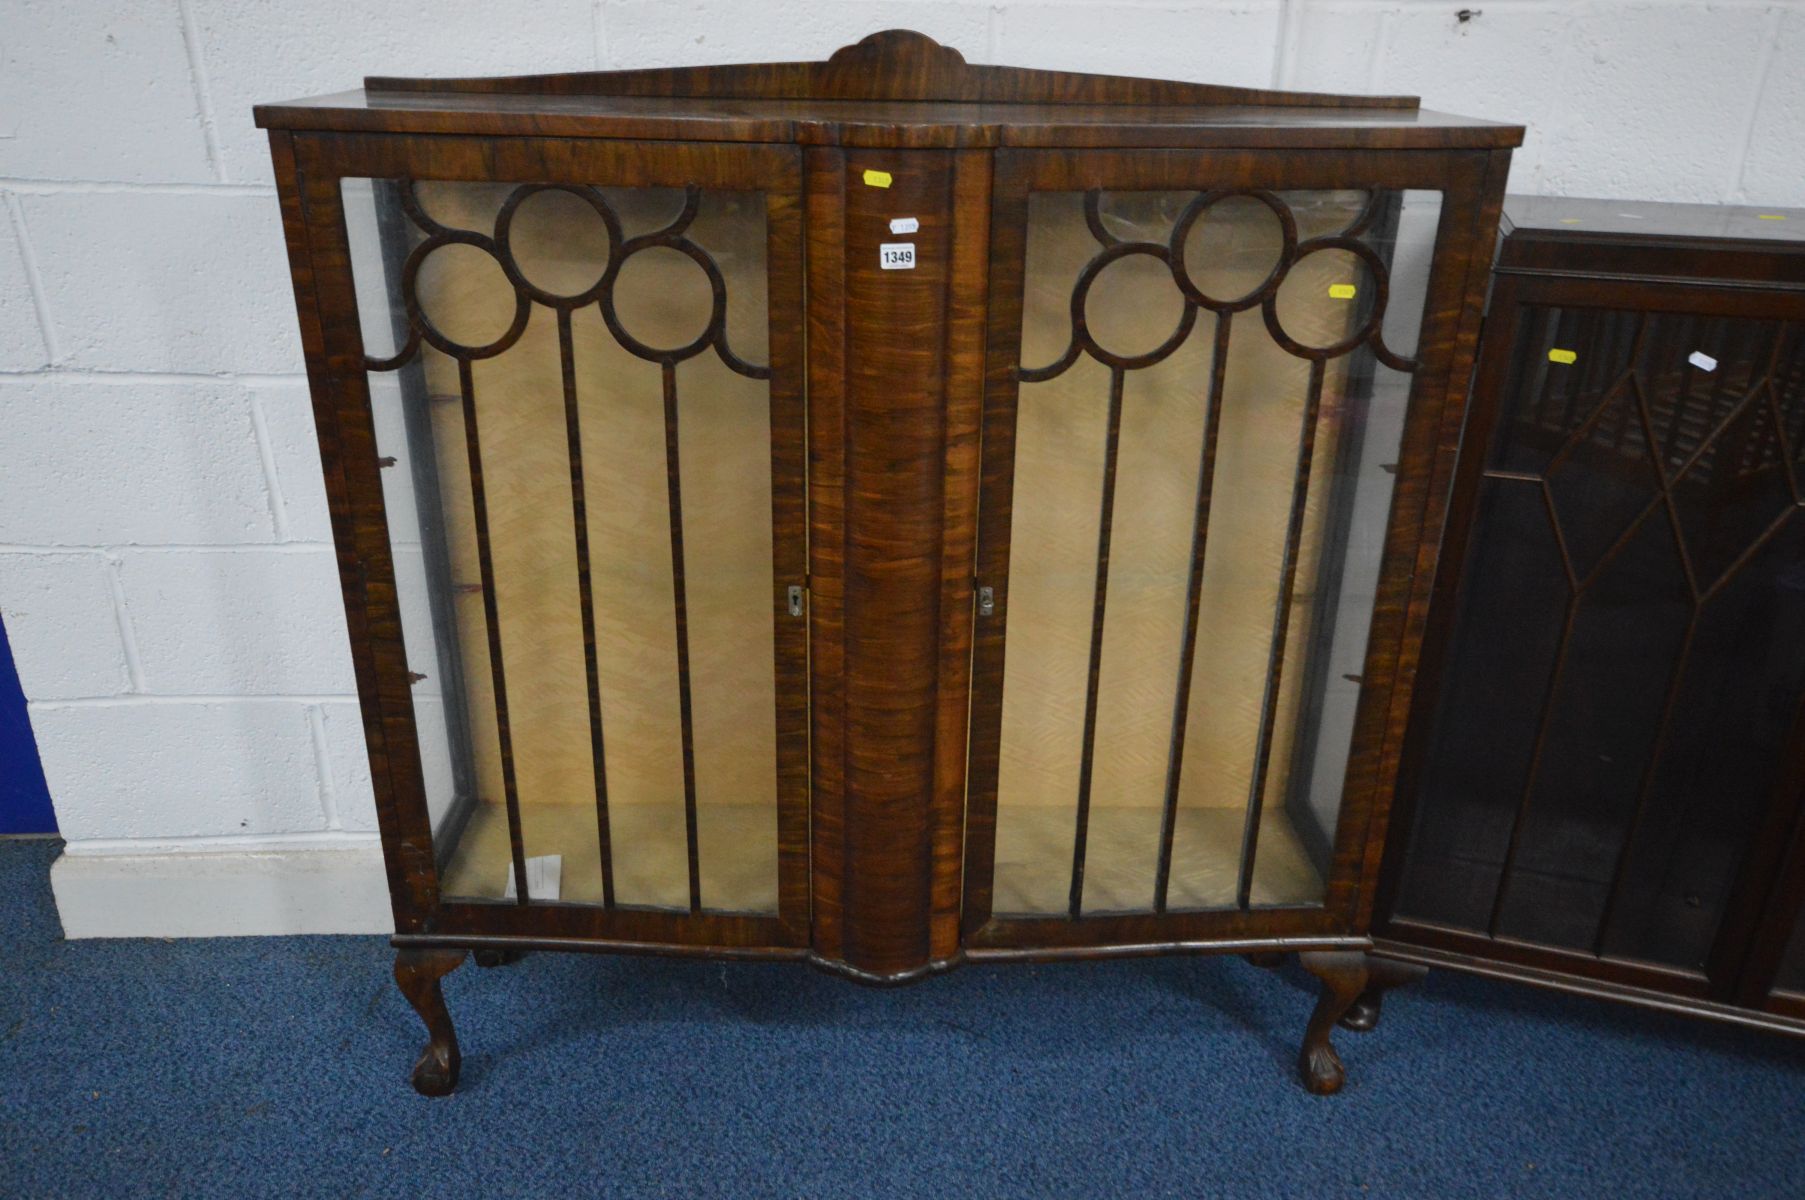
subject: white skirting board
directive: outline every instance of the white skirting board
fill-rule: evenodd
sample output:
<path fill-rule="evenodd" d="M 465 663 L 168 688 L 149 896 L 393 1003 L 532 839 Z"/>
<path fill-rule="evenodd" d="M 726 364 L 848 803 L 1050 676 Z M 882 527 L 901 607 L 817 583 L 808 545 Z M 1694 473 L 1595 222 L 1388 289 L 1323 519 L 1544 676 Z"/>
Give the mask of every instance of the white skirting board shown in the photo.
<path fill-rule="evenodd" d="M 202 851 L 66 850 L 51 867 L 51 884 L 66 938 L 267 936 L 303 934 L 390 934 L 393 923 L 380 847 L 373 835 L 369 840 L 324 847 L 243 851 L 212 849 Z"/>

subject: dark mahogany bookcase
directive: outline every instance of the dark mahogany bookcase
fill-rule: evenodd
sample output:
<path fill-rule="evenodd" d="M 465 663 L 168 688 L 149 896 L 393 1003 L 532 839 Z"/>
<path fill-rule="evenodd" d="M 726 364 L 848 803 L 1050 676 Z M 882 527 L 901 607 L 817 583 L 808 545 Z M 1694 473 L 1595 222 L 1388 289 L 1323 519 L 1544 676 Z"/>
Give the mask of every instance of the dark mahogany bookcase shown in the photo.
<path fill-rule="evenodd" d="M 1374 929 L 1384 954 L 1797 1033 L 1805 1029 L 1805 538 L 1805 210 L 1509 197 L 1466 445 L 1458 475 Z"/>
<path fill-rule="evenodd" d="M 472 952 L 491 965 L 533 948 L 803 960 L 867 983 L 903 983 L 967 962 L 1188 952 L 1295 953 L 1324 982 L 1300 1062 L 1312 1090 L 1341 1086 L 1330 1030 L 1369 1025 L 1378 991 L 1413 972 L 1368 957 L 1370 915 L 1511 147 L 1521 128 L 1421 111 L 1413 98 L 1332 96 L 980 66 L 918 34 L 889 31 L 816 62 L 480 79 L 368 79 L 364 90 L 258 108 L 275 160 L 395 917 L 396 977 L 432 1033 L 413 1080 L 427 1093 L 455 1087 L 459 1050 L 437 981 Z"/>

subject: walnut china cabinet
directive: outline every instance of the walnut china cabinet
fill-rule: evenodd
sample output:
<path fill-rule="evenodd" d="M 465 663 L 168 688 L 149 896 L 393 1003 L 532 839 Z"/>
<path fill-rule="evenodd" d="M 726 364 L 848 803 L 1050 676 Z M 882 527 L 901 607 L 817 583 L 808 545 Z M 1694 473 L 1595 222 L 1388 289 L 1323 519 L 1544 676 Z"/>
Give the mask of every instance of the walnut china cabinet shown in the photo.
<path fill-rule="evenodd" d="M 455 1086 L 460 1054 L 438 981 L 468 954 L 494 964 L 532 948 L 799 959 L 868 983 L 908 982 L 965 962 L 1183 952 L 1297 953 L 1323 985 L 1300 1059 L 1307 1086 L 1327 1093 L 1343 1082 L 1330 1030 L 1367 1024 L 1378 991 L 1411 969 L 1369 959 L 1368 923 L 1508 159 L 1521 128 L 1420 111 L 1414 99 L 1337 97 L 979 66 L 919 35 L 890 31 L 819 62 L 472 80 L 369 79 L 362 91 L 258 108 L 277 170 L 396 922 L 397 980 L 431 1032 L 413 1082 L 429 1094 Z"/>

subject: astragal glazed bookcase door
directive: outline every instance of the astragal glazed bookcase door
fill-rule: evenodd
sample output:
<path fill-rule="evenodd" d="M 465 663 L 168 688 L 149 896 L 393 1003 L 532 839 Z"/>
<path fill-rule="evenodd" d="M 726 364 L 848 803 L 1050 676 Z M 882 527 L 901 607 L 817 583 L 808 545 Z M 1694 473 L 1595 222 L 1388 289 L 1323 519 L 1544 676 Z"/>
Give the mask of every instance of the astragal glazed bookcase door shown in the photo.
<path fill-rule="evenodd" d="M 1223 936 L 1248 927 L 1304 934 L 1345 927 L 1359 884 L 1374 762 L 1349 759 L 1357 727 L 1381 722 L 1401 627 L 1395 587 L 1416 547 L 1407 523 L 1385 544 L 1393 505 L 1421 506 L 1422 496 L 1395 496 L 1400 454 L 1431 436 L 1432 406 L 1409 401 L 1419 377 L 1431 396 L 1443 383 L 1461 279 L 1430 264 L 1463 219 L 1443 196 L 1470 185 L 1470 163 L 1453 157 L 1367 158 L 1294 154 L 1037 153 L 999 153 L 992 290 L 995 297 L 986 410 L 965 921 L 974 941 L 1001 944 Z"/>
<path fill-rule="evenodd" d="M 333 295 L 357 294 L 359 343 L 334 347 L 366 368 L 343 376 L 342 438 L 373 438 L 387 512 L 387 544 L 365 547 L 372 620 L 394 620 L 416 677 L 409 696 L 445 918 L 461 929 L 499 933 L 557 923 L 534 900 L 586 906 L 585 935 L 777 945 L 807 942 L 803 409 L 801 396 L 799 158 L 793 150 L 742 146 L 702 155 L 625 143 L 488 145 L 456 140 L 430 150 L 381 141 L 309 170 L 316 228 L 348 237 L 326 257 L 353 277 L 326 282 Z M 415 754 L 391 745 L 389 770 L 405 770 Z M 408 721 L 385 725 L 405 739 Z"/>
<path fill-rule="evenodd" d="M 1473 424 L 1443 562 L 1445 639 L 1431 635 L 1395 829 L 1377 925 L 1390 953 L 1796 1032 L 1805 1030 L 1798 925 L 1805 885 L 1805 244 L 1781 211 L 1511 197 L 1475 392 Z"/>

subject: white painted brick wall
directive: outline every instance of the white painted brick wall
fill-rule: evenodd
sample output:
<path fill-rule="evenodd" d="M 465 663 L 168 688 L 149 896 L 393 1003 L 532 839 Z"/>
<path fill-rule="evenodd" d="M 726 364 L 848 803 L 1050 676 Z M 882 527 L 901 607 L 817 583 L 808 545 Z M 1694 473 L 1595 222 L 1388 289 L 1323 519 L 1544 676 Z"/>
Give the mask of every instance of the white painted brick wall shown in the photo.
<path fill-rule="evenodd" d="M 1554 194 L 1805 205 L 1805 0 L 740 0 L 392 0 L 298 0 L 283 6 L 239 0 L 0 0 L 0 596 L 62 827 L 74 854 L 137 848 L 254 851 L 338 846 L 368 854 L 374 818 L 267 151 L 249 116 L 252 103 L 356 86 L 364 73 L 495 73 L 820 56 L 879 27 L 916 27 L 983 61 L 1325 90 L 1420 93 L 1428 106 L 1529 123 L 1512 188 Z M 444 754 L 427 746 L 428 771 L 443 770 Z M 437 705 L 430 680 L 418 701 Z"/>
<path fill-rule="evenodd" d="M 49 354 L 40 320 L 27 279 L 27 271 L 16 227 L 10 212 L 0 214 L 6 218 L 0 225 L 0 371 L 34 371 L 48 365 Z"/>
<path fill-rule="evenodd" d="M 129 691 L 132 683 L 115 602 L 114 563 L 101 551 L 0 554 L 0 604 L 21 685 L 27 695 L 40 700 L 115 696 Z"/>
<path fill-rule="evenodd" d="M 272 547 L 190 551 L 128 550 L 119 555 L 121 588 L 146 693 L 157 695 L 349 695 L 356 687 L 345 646 L 347 637 L 332 550 L 324 547 Z"/>
<path fill-rule="evenodd" d="M 153 376 L 85 376 L 53 371 L 0 380 L 0 544 L 51 546 L 163 545 L 262 543 L 276 540 L 275 522 L 248 390 L 229 380 L 164 378 Z"/>
<path fill-rule="evenodd" d="M 39 267 L 43 296 L 62 367 L 108 371 L 276 373 L 294 371 L 300 357 L 279 209 L 267 193 L 216 190 L 164 193 L 137 191 L 30 194 L 20 197 L 24 220 Z"/>
<path fill-rule="evenodd" d="M 33 702 L 32 723 L 55 802 L 65 796 L 78 802 L 57 804 L 61 832 L 73 843 L 89 839 L 156 839 L 211 838 L 321 832 L 330 826 L 321 793 L 320 748 L 310 718 L 310 706 L 301 702 L 229 700 L 160 702 L 154 699 L 126 698 L 114 701 L 82 703 Z"/>

